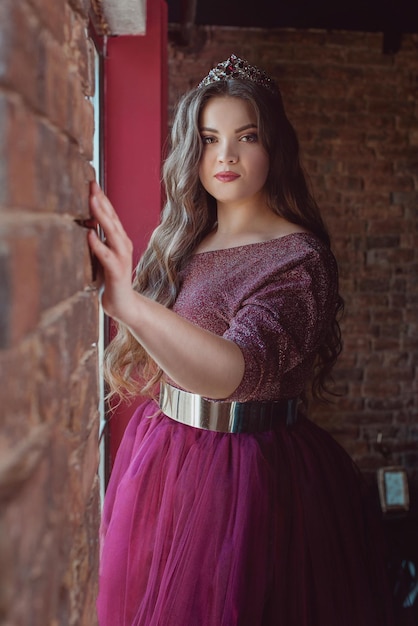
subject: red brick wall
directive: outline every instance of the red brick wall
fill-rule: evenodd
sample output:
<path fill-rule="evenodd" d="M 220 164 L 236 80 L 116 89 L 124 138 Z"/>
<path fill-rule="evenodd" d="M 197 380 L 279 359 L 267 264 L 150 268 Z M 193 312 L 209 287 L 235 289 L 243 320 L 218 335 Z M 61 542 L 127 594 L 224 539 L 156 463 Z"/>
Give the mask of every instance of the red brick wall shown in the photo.
<path fill-rule="evenodd" d="M 181 93 L 197 83 L 213 65 L 235 53 L 266 69 L 280 84 L 288 114 L 299 134 L 304 162 L 331 232 L 341 272 L 341 290 L 346 302 L 346 312 L 342 327 L 346 346 L 336 371 L 338 389 L 345 394 L 333 404 L 315 408 L 314 418 L 337 438 L 367 472 L 386 464 L 375 443 L 380 431 L 392 455 L 387 461 L 405 464 L 412 477 L 418 461 L 417 397 L 418 315 L 418 235 L 417 231 L 418 177 L 418 85 L 417 36 L 404 36 L 401 50 L 394 57 L 382 54 L 382 34 L 376 33 L 211 28 L 200 28 L 194 39 L 194 51 L 175 46 L 176 27 L 171 26 L 171 44 L 169 49 L 170 109 Z"/>
<path fill-rule="evenodd" d="M 1 382 L 0 487 L 0 622 L 16 626 L 58 624 L 95 626 L 95 608 L 99 506 L 97 476 L 98 403 L 97 348 L 98 307 L 96 293 L 90 289 L 91 275 L 85 232 L 72 221 L 87 213 L 88 181 L 91 175 L 93 112 L 89 97 L 94 92 L 92 45 L 86 36 L 88 0 L 2 0 L 0 7 L 0 378 Z"/>

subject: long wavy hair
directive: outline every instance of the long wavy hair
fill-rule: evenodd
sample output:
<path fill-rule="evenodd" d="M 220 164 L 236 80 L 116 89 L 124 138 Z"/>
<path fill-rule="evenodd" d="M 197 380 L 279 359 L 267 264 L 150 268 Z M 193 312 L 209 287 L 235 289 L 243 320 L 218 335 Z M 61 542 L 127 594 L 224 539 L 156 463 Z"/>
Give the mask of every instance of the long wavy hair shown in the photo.
<path fill-rule="evenodd" d="M 173 305 L 179 291 L 179 273 L 204 237 L 213 229 L 217 220 L 215 199 L 206 192 L 200 182 L 198 172 L 202 148 L 199 126 L 199 119 L 203 108 L 209 99 L 218 96 L 226 96 L 244 99 L 252 105 L 256 113 L 260 140 L 269 154 L 269 172 L 266 183 L 267 200 L 272 210 L 278 215 L 309 230 L 330 246 L 330 238 L 318 207 L 309 189 L 300 161 L 298 139 L 293 127 L 286 116 L 280 92 L 274 93 L 250 81 L 228 79 L 193 89 L 180 100 L 173 123 L 171 137 L 171 151 L 163 166 L 163 180 L 166 198 L 159 225 L 152 234 L 147 248 L 137 266 L 133 286 L 140 293 L 168 307 Z M 163 372 L 127 329 L 119 323 L 116 334 L 105 351 L 104 372 L 110 397 L 115 396 L 124 399 L 139 393 L 151 395 Z M 323 398 L 328 390 L 327 383 L 333 366 L 342 348 L 338 317 L 343 308 L 343 300 L 338 296 L 334 320 L 319 348 L 312 380 L 312 393 L 315 398 Z"/>

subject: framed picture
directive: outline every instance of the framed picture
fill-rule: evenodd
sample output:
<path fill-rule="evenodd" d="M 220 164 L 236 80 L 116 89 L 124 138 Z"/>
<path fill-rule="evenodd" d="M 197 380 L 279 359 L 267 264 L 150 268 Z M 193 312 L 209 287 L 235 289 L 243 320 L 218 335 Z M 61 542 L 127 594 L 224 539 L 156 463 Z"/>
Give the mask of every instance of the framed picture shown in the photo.
<path fill-rule="evenodd" d="M 379 496 L 382 511 L 385 513 L 393 511 L 409 511 L 409 494 L 408 481 L 406 471 L 403 467 L 397 466 L 387 466 L 389 467 L 380 468 L 377 473 Z"/>

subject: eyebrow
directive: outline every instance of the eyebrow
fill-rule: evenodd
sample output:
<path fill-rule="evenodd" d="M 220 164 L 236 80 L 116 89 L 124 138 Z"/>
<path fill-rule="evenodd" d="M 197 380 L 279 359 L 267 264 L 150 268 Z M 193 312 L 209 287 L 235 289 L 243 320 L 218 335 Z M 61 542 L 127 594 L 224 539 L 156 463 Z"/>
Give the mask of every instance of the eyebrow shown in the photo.
<path fill-rule="evenodd" d="M 243 126 L 235 130 L 235 133 L 239 133 L 246 130 L 251 129 L 258 129 L 257 124 L 250 123 Z M 219 133 L 219 131 L 213 128 L 207 127 L 201 127 L 199 132 L 211 132 L 217 134 Z"/>

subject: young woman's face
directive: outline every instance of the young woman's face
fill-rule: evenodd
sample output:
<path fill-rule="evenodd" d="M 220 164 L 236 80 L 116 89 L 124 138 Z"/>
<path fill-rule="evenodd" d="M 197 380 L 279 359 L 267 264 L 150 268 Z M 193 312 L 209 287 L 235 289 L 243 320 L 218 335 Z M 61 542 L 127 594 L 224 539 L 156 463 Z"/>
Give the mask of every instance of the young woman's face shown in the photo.
<path fill-rule="evenodd" d="M 264 186 L 269 172 L 269 157 L 259 138 L 255 111 L 248 101 L 234 97 L 224 96 L 217 96 L 210 99 L 202 109 L 199 124 L 203 147 L 199 168 L 199 178 L 204 188 L 219 202 L 228 204 L 246 201 L 261 201 L 264 197 Z"/>

